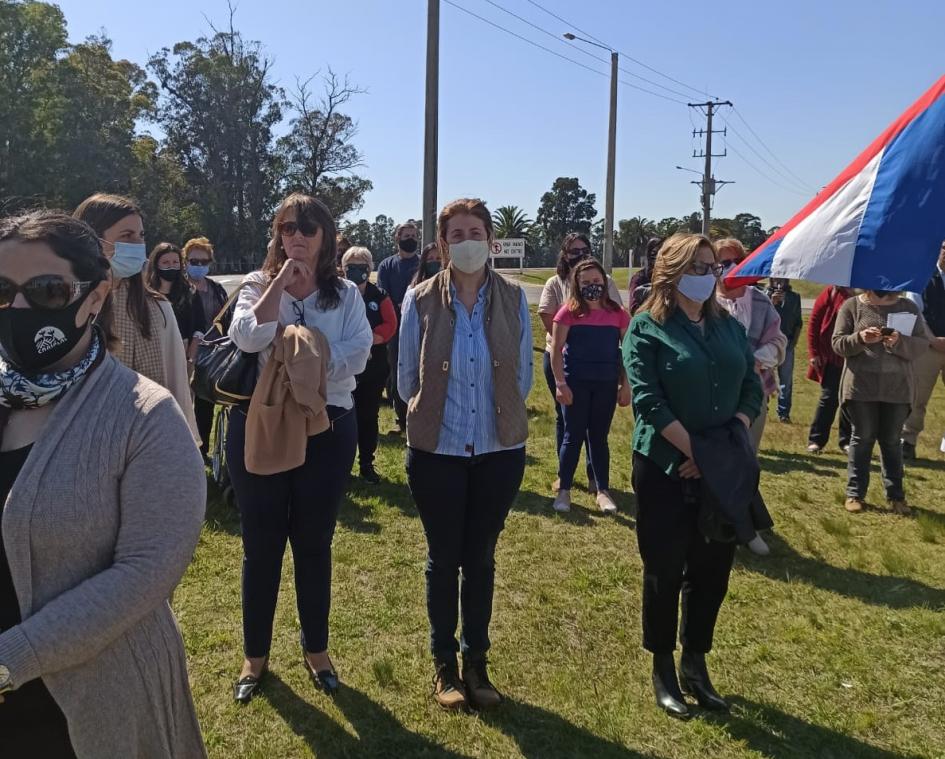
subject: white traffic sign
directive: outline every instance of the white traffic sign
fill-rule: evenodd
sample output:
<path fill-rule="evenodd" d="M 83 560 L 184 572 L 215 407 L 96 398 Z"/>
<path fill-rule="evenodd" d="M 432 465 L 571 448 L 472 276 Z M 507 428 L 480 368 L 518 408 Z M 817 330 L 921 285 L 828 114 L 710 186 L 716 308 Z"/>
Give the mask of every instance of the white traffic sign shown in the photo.
<path fill-rule="evenodd" d="M 513 238 L 511 239 L 497 239 L 492 244 L 491 258 L 496 259 L 518 259 L 520 271 L 522 270 L 524 264 L 525 250 L 525 238 Z"/>

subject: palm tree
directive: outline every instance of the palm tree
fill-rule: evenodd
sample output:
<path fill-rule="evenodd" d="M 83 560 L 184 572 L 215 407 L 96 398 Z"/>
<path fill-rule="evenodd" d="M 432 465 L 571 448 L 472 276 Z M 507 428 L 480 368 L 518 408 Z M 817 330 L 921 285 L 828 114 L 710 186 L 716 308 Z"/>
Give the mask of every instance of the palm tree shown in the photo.
<path fill-rule="evenodd" d="M 493 214 L 493 222 L 495 229 L 495 237 L 501 239 L 525 238 L 533 223 L 518 206 L 501 206 Z"/>

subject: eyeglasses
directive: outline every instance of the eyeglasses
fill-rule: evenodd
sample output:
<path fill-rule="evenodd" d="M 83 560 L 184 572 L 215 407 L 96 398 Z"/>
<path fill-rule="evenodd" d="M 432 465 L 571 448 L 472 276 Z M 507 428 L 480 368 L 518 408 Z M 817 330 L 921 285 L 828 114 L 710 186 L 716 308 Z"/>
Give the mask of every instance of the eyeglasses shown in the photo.
<path fill-rule="evenodd" d="M 210 265 L 210 259 L 189 258 L 188 263 L 195 266 L 206 266 Z"/>
<path fill-rule="evenodd" d="M 727 271 L 739 265 L 743 261 L 739 260 L 731 259 L 721 263 L 722 270 Z"/>
<path fill-rule="evenodd" d="M 290 221 L 280 222 L 278 225 L 278 230 L 280 235 L 288 237 L 293 237 L 300 230 L 305 237 L 315 237 L 319 229 L 318 225 L 311 222 L 303 218 L 303 219 L 297 222 Z"/>
<path fill-rule="evenodd" d="M 724 270 L 724 265 L 719 263 L 707 263 L 699 261 L 693 261 L 689 268 L 692 273 L 699 276 L 702 276 L 711 272 L 715 277 L 720 277 Z"/>
<path fill-rule="evenodd" d="M 572 248 L 567 251 L 567 256 L 573 258 L 586 256 L 586 255 L 590 254 L 590 249 L 586 247 L 581 247 L 577 248 Z"/>
<path fill-rule="evenodd" d="M 70 282 L 58 275 L 42 275 L 32 278 L 23 284 L 19 285 L 4 277 L 0 277 L 0 309 L 5 309 L 11 307 L 18 293 L 22 293 L 30 307 L 41 310 L 60 310 L 68 306 L 75 296 L 85 293 L 98 284 L 98 282 Z"/>

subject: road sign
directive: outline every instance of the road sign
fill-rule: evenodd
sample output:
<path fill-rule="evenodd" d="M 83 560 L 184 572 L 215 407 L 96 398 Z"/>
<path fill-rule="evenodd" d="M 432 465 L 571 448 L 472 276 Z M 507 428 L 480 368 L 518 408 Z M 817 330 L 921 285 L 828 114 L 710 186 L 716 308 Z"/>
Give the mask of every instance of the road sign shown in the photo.
<path fill-rule="evenodd" d="M 520 272 L 523 268 L 525 253 L 525 238 L 514 238 L 512 239 L 498 239 L 493 242 L 491 254 L 492 259 L 518 259 Z"/>

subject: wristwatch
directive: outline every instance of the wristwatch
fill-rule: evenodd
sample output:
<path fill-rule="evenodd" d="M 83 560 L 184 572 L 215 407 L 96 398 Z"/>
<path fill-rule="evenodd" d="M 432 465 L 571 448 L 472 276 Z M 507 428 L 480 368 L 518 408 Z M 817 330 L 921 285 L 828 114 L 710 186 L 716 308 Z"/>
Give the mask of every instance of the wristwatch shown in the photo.
<path fill-rule="evenodd" d="M 13 690 L 14 688 L 9 669 L 0 663 L 0 695 Z"/>

